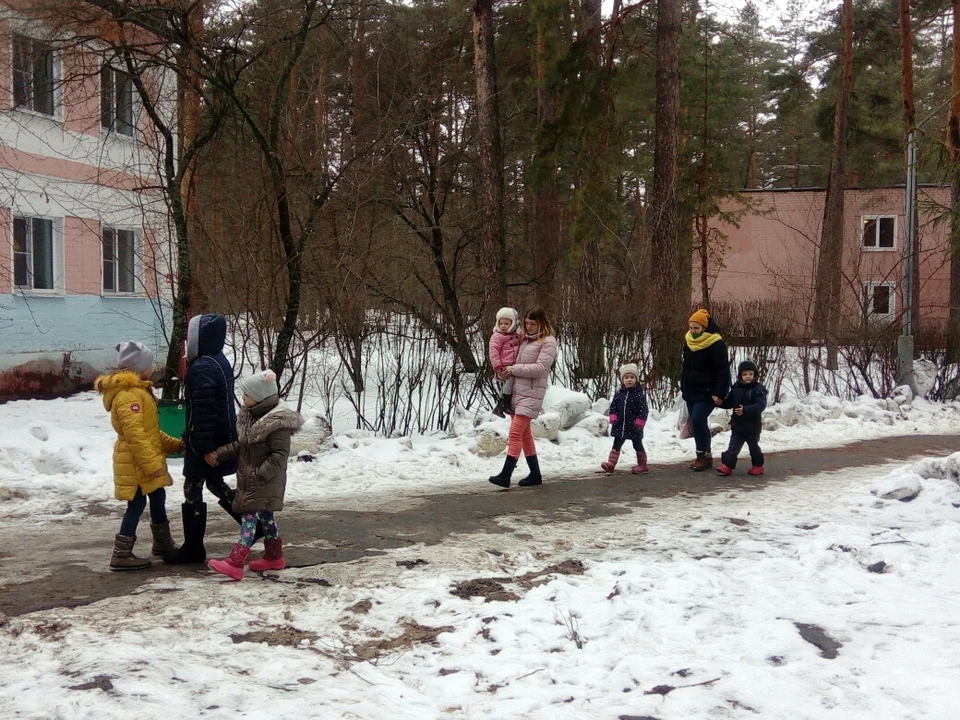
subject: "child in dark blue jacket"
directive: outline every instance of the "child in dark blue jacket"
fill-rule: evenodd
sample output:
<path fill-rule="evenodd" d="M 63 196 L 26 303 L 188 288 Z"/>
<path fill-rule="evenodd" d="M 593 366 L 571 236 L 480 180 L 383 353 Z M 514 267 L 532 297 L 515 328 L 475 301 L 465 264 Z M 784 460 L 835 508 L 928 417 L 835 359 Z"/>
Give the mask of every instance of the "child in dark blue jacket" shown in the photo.
<path fill-rule="evenodd" d="M 602 469 L 610 474 L 614 471 L 619 459 L 621 449 L 627 440 L 631 440 L 637 453 L 637 464 L 630 470 L 635 474 L 643 474 L 648 472 L 647 457 L 642 441 L 644 428 L 648 415 L 648 407 L 644 389 L 639 383 L 639 370 L 636 364 L 631 363 L 621 366 L 619 370 L 622 386 L 611 402 L 609 414 L 610 431 L 615 440 L 607 461 L 601 464 Z"/>
<path fill-rule="evenodd" d="M 720 407 L 733 409 L 731 420 L 731 436 L 728 448 L 722 455 L 722 464 L 717 468 L 717 472 L 727 476 L 731 475 L 737 464 L 737 457 L 744 444 L 748 445 L 752 466 L 747 474 L 756 476 L 764 474 L 764 457 L 759 445 L 759 439 L 762 427 L 762 414 L 767 402 L 767 390 L 758 380 L 759 371 L 757 366 L 753 361 L 747 360 L 738 365 L 738 379 Z"/>

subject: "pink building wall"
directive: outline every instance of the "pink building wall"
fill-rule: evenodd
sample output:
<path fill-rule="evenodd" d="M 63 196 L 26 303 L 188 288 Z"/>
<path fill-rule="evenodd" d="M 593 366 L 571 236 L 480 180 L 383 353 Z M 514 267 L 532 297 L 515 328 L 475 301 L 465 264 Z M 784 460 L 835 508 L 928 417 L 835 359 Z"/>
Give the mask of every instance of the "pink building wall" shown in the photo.
<path fill-rule="evenodd" d="M 744 191 L 739 200 L 729 198 L 721 208 L 724 213 L 743 213 L 736 223 L 714 218 L 710 226 L 724 237 L 716 241 L 716 256 L 710 259 L 711 301 L 724 303 L 750 301 L 778 302 L 790 309 L 796 332 L 807 333 L 813 306 L 816 264 L 825 195 L 823 190 Z M 863 283 L 889 283 L 895 286 L 896 299 L 895 312 L 898 316 L 902 311 L 905 192 L 902 188 L 848 189 L 845 196 L 843 270 L 843 316 L 851 323 L 858 324 L 864 309 Z M 920 293 L 919 324 L 927 330 L 943 326 L 948 316 L 949 279 L 948 223 L 938 222 L 949 207 L 949 187 L 926 186 L 919 189 Z M 868 216 L 895 216 L 895 244 L 892 250 L 863 250 L 862 245 L 862 218 Z M 694 277 L 698 275 L 700 254 L 694 254 Z M 701 299 L 697 282 L 693 291 L 695 301 Z"/>
<path fill-rule="evenodd" d="M 81 294 L 100 295 L 102 290 L 102 264 L 100 226 L 99 221 L 66 216 L 64 220 L 64 257 L 65 287 L 67 294 Z"/>
<path fill-rule="evenodd" d="M 99 58 L 92 53 L 76 48 L 69 48 L 63 54 L 62 60 L 64 83 L 63 91 L 64 113 L 64 121 L 67 129 L 80 133 L 96 136 L 100 134 L 101 128 L 100 107 Z"/>

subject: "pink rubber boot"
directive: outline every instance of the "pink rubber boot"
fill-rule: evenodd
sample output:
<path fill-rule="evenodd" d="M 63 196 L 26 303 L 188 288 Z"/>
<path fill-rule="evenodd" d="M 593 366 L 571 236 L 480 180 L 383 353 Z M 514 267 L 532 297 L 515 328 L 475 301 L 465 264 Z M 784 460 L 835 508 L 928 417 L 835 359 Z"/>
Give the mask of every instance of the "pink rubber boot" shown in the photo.
<path fill-rule="evenodd" d="M 632 474 L 645 474 L 649 472 L 649 468 L 647 464 L 647 456 L 645 452 L 637 452 L 637 464 L 631 470 Z"/>
<path fill-rule="evenodd" d="M 764 466 L 752 466 L 747 472 L 748 475 L 755 476 L 764 475 Z"/>
<path fill-rule="evenodd" d="M 249 563 L 249 570 L 256 572 L 262 572 L 268 570 L 281 570 L 286 567 L 285 560 L 283 556 L 282 539 L 280 538 L 272 539 L 264 538 L 265 551 L 262 557 L 254 560 Z"/>
<path fill-rule="evenodd" d="M 606 472 L 610 473 L 614 472 L 620 456 L 620 451 L 616 450 L 611 450 L 607 461 L 601 463 L 601 468 Z"/>
<path fill-rule="evenodd" d="M 215 559 L 208 562 L 208 566 L 215 571 L 238 581 L 242 579 L 244 574 L 244 564 L 250 552 L 250 548 L 238 543 L 233 546 L 228 558 L 220 560 Z"/>

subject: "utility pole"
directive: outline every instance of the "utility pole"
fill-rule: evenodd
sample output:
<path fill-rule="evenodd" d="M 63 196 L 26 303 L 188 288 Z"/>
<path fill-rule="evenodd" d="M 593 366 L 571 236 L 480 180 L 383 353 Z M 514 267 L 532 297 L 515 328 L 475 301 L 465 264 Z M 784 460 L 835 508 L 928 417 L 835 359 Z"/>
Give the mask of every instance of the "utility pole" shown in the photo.
<path fill-rule="evenodd" d="M 903 307 L 901 333 L 898 339 L 898 384 L 907 384 L 913 393 L 917 391 L 914 372 L 914 327 L 917 317 L 917 303 L 918 291 L 915 271 L 917 260 L 917 159 L 916 124 L 913 73 L 913 49 L 910 4 L 909 0 L 898 0 L 900 18 L 902 81 L 902 101 L 906 131 L 905 234 L 903 269 L 902 298 Z"/>
<path fill-rule="evenodd" d="M 905 214 L 905 238 L 902 291 L 903 305 L 901 334 L 898 338 L 898 384 L 907 384 L 915 394 L 916 388 L 913 364 L 914 356 L 914 325 L 916 319 L 914 269 L 916 262 L 917 229 L 916 225 L 917 213 L 917 148 L 915 130 L 911 129 L 907 137 L 907 160 Z"/>

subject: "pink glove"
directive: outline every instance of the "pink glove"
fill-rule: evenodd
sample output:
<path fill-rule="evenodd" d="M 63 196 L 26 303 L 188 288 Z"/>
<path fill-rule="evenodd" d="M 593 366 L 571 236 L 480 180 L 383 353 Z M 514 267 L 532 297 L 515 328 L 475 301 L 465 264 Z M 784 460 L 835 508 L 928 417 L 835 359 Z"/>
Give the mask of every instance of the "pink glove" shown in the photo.
<path fill-rule="evenodd" d="M 609 421 L 610 425 L 615 425 L 618 420 L 619 419 L 617 415 L 612 413 L 609 417 Z"/>
<path fill-rule="evenodd" d="M 646 421 L 640 418 L 636 418 L 634 422 L 635 427 L 641 429 L 645 426 L 646 422 Z"/>

